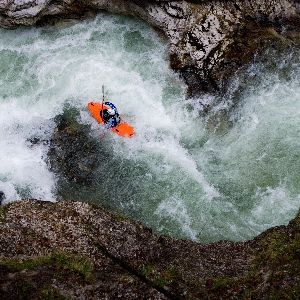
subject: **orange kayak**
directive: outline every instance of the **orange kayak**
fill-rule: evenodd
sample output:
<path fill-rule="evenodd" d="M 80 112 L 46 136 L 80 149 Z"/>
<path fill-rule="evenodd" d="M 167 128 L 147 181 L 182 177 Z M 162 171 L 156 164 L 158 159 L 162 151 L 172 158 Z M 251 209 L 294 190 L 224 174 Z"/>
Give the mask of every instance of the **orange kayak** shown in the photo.
<path fill-rule="evenodd" d="M 92 116 L 99 124 L 103 125 L 105 124 L 101 116 L 101 110 L 107 109 L 111 108 L 104 104 L 96 102 L 89 102 L 88 105 L 88 109 Z M 134 134 L 134 129 L 132 126 L 125 122 L 121 120 L 121 122 L 116 126 L 109 129 L 120 136 L 131 138 Z"/>

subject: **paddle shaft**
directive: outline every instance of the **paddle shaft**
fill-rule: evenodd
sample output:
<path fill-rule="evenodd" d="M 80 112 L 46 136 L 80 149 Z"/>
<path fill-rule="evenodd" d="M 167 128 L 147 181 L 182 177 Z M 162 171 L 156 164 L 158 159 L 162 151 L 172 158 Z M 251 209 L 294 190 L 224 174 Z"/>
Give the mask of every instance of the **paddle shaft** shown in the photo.
<path fill-rule="evenodd" d="M 101 115 L 103 123 L 105 124 L 104 119 L 103 107 L 104 103 L 104 97 L 105 99 L 104 94 L 104 85 L 102 85 L 102 102 Z"/>

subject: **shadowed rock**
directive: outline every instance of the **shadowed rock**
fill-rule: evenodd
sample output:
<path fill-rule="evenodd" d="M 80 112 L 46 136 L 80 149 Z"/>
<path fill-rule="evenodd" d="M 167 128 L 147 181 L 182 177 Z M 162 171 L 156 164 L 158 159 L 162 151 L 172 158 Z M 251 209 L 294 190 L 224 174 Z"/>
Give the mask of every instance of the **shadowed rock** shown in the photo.
<path fill-rule="evenodd" d="M 99 165 L 99 160 L 103 157 L 107 158 L 109 156 L 104 151 L 100 144 L 90 135 L 90 126 L 81 124 L 76 120 L 79 116 L 79 111 L 74 108 L 70 107 L 65 109 L 63 114 L 59 115 L 55 118 L 56 127 L 49 143 L 50 147 L 48 153 L 48 160 L 52 171 L 65 177 L 70 181 L 73 181 L 81 183 L 88 183 L 92 180 L 94 171 Z"/>
<path fill-rule="evenodd" d="M 249 299 L 249 294 L 251 299 L 293 299 L 300 291 L 300 256 L 300 214 L 287 226 L 280 226 L 267 231 L 250 242 L 236 242 L 224 241 L 206 245 L 152 234 L 151 230 L 138 223 L 80 202 L 64 202 L 54 203 L 26 200 L 5 206 L 0 211 L 0 298 L 5 299 L 36 299 L 45 298 L 45 294 L 51 294 L 68 298 L 97 299 L 115 299 L 119 297 L 127 299 Z"/>
<path fill-rule="evenodd" d="M 4 192 L 0 191 L 0 206 L 5 199 L 5 195 Z"/>

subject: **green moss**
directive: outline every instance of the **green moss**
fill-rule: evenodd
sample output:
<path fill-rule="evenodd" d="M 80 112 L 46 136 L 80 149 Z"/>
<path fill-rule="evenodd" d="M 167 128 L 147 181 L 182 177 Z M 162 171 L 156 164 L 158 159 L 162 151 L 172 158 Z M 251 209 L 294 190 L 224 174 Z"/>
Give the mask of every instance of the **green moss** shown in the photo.
<path fill-rule="evenodd" d="M 85 279 L 89 278 L 93 270 L 93 265 L 91 261 L 86 258 L 73 255 L 66 254 L 60 253 L 54 253 L 49 256 L 43 256 L 23 261 L 11 260 L 4 260 L 0 261 L 0 266 L 5 266 L 14 270 L 34 269 L 40 266 L 49 266 L 53 267 L 57 269 L 66 269 L 77 272 L 82 275 Z"/>
<path fill-rule="evenodd" d="M 1 223 L 5 222 L 6 216 L 8 209 L 11 204 L 8 204 L 4 205 L 0 205 L 0 223 Z"/>
<path fill-rule="evenodd" d="M 119 222 L 128 221 L 130 222 L 130 219 L 121 214 L 112 213 L 112 216 L 115 221 Z"/>
<path fill-rule="evenodd" d="M 164 271 L 165 276 L 170 278 L 172 280 L 176 280 L 181 278 L 181 274 L 178 268 L 174 266 L 170 266 L 166 271 L 165 273 Z"/>
<path fill-rule="evenodd" d="M 58 290 L 51 286 L 45 286 L 41 291 L 41 293 L 42 299 L 47 300 L 63 300 L 67 299 L 67 298 L 60 294 Z"/>
<path fill-rule="evenodd" d="M 147 277 L 152 275 L 155 274 L 155 270 L 153 266 L 148 264 L 143 266 L 142 267 L 141 271 L 142 275 L 143 275 Z"/>
<path fill-rule="evenodd" d="M 257 270 L 258 269 L 266 265 L 270 270 L 284 270 L 283 266 L 288 266 L 289 273 L 295 274 L 299 274 L 300 268 L 300 232 L 294 232 L 289 235 L 284 232 L 279 232 L 275 231 L 275 232 L 268 234 L 266 238 L 262 241 L 263 249 L 255 253 L 254 266 Z"/>
<path fill-rule="evenodd" d="M 162 273 L 157 271 L 154 266 L 153 266 L 149 264 L 148 265 L 144 265 L 141 272 L 144 276 L 153 281 L 154 284 L 158 286 L 163 287 L 170 284 L 173 280 L 172 275 L 173 273 L 171 272 L 174 272 L 172 268 L 169 271 L 169 269 L 163 272 Z"/>
<path fill-rule="evenodd" d="M 157 276 L 154 281 L 155 285 L 160 286 L 158 287 L 163 287 L 168 285 L 172 283 L 172 280 L 169 279 L 162 276 Z"/>
<path fill-rule="evenodd" d="M 82 275 L 85 279 L 89 278 L 93 270 L 93 265 L 90 260 L 87 259 L 87 258 L 75 256 L 65 255 L 66 254 L 56 253 L 58 254 L 53 254 L 50 259 L 50 263 L 59 266 L 57 267 L 62 267 L 71 270 L 76 271 Z"/>
<path fill-rule="evenodd" d="M 296 216 L 292 221 L 291 223 L 295 230 L 300 231 L 300 209 L 298 213 Z"/>
<path fill-rule="evenodd" d="M 0 222 L 1 224 L 4 220 L 5 221 L 6 214 L 6 210 L 4 206 L 0 206 Z"/>
<path fill-rule="evenodd" d="M 170 285 L 171 283 L 180 281 L 182 279 L 180 271 L 175 267 L 174 266 L 170 266 L 170 267 L 161 273 L 158 274 L 158 276 L 156 276 L 156 281 L 159 286 L 163 286 Z"/>
<path fill-rule="evenodd" d="M 31 293 L 34 288 L 33 284 L 29 282 L 23 282 L 19 287 L 19 291 L 21 296 L 23 297 L 21 298 L 27 298 Z"/>
<path fill-rule="evenodd" d="M 269 299 L 296 299 L 300 293 L 300 229 L 298 225 L 299 220 L 298 217 L 292 221 L 289 227 L 281 227 L 271 230 L 263 235 L 258 242 L 258 246 L 253 252 L 253 257 L 249 271 L 243 279 L 239 279 L 239 285 L 249 287 L 248 290 L 252 294 L 254 298 L 259 296 L 262 289 L 267 294 Z M 257 286 L 261 286 L 261 289 L 257 290 Z"/>
<path fill-rule="evenodd" d="M 219 290 L 227 288 L 232 282 L 232 279 L 225 277 L 217 277 L 219 278 L 215 278 L 212 284 L 212 290 Z"/>

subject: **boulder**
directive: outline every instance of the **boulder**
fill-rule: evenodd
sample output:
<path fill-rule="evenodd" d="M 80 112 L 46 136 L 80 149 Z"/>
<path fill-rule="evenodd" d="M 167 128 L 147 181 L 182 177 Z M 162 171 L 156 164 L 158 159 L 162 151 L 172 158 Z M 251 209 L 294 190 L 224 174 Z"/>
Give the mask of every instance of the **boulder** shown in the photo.
<path fill-rule="evenodd" d="M 79 112 L 76 108 L 67 107 L 62 114 L 55 117 L 56 127 L 49 142 L 48 160 L 50 169 L 61 177 L 61 176 L 65 177 L 68 181 L 72 181 L 84 184 L 92 183 L 95 169 L 99 167 L 99 162 L 100 160 L 108 157 L 108 155 L 101 146 L 101 143 L 91 136 L 91 130 L 89 125 L 85 125 L 78 122 Z"/>

